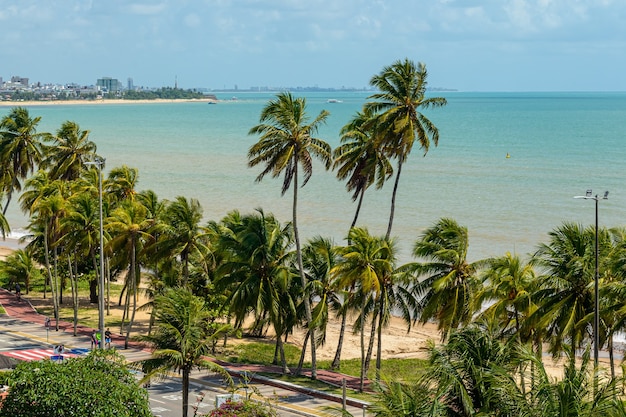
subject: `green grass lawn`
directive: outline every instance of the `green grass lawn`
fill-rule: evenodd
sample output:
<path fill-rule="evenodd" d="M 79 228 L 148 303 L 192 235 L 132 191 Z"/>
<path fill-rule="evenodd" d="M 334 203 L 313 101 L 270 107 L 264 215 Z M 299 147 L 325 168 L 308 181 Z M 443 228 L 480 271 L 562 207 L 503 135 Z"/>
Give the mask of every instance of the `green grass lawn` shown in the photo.
<path fill-rule="evenodd" d="M 219 358 L 226 361 L 234 363 L 243 363 L 268 364 L 273 362 L 274 354 L 274 343 L 257 342 L 230 345 Z M 418 372 L 418 370 L 424 367 L 424 360 L 420 359 L 392 359 L 383 359 L 381 367 L 381 375 L 383 379 L 387 376 L 393 376 L 394 380 L 412 380 Z M 356 377 L 360 377 L 360 359 L 347 359 L 341 361 L 339 372 Z M 292 345 L 285 345 L 285 354 L 288 366 L 293 369 L 297 367 L 300 355 L 300 349 Z M 375 358 L 372 358 L 368 378 L 372 380 L 375 379 Z M 318 369 L 330 369 L 331 361 L 318 361 Z M 305 363 L 304 367 L 310 367 L 310 363 Z"/>

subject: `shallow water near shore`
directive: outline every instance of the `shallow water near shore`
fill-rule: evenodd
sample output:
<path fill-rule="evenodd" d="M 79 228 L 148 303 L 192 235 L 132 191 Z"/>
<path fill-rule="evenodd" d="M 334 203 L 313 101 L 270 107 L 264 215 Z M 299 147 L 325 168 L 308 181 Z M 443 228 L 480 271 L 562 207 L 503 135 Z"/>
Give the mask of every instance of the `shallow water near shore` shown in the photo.
<path fill-rule="evenodd" d="M 626 93 L 446 93 L 436 93 L 449 99 L 446 107 L 426 110 L 426 115 L 438 126 L 440 133 L 439 147 L 432 146 L 427 155 L 415 148 L 402 172 L 393 231 L 400 248 L 399 261 L 409 261 L 411 247 L 422 231 L 442 217 L 452 217 L 470 230 L 470 260 L 514 252 L 524 255 L 533 251 L 537 244 L 546 240 L 548 232 L 565 221 L 594 224 L 594 201 L 572 199 L 591 187 L 598 195 L 609 189 L 609 199 L 600 201 L 599 222 L 602 227 L 624 225 L 626 157 Z M 90 138 L 98 144 L 98 153 L 107 159 L 105 173 L 113 167 L 125 164 L 139 169 L 138 190 L 152 189 L 162 198 L 172 199 L 180 195 L 197 198 L 203 206 L 206 220 L 219 220 L 233 208 L 245 213 L 261 207 L 285 222 L 291 219 L 291 191 L 280 197 L 281 179 L 266 178 L 258 184 L 254 180 L 262 168 L 247 168 L 247 150 L 259 138 L 246 134 L 257 122 L 261 109 L 275 95 L 267 93 L 237 93 L 237 100 L 230 100 L 232 94 L 222 97 L 218 104 L 197 103 L 109 104 L 70 106 L 34 106 L 29 109 L 32 116 L 41 116 L 40 131 L 54 131 L 66 120 L 72 120 L 91 132 Z M 317 235 L 332 236 L 337 243 L 342 243 L 357 206 L 334 175 L 316 164 L 312 179 L 299 193 L 299 224 L 304 240 Z M 314 117 L 324 108 L 332 114 L 317 136 L 326 140 L 334 147 L 339 144 L 339 130 L 360 109 L 369 94 L 364 92 L 336 93 L 306 93 L 309 116 Z M 359 223 L 375 234 L 384 234 L 387 226 L 392 186 L 391 180 L 382 190 L 367 191 Z M 7 217 L 18 234 L 27 225 L 14 197 Z M 10 108 L 1 108 L 3 116 Z"/>

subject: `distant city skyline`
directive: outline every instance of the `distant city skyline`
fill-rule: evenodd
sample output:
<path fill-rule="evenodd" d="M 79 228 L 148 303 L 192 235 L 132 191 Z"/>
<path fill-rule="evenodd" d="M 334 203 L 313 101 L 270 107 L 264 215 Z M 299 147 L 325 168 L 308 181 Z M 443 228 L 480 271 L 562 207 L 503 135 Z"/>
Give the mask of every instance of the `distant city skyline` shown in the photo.
<path fill-rule="evenodd" d="M 31 83 L 72 83 L 93 85 L 98 78 L 111 77 L 124 83 L 132 77 L 134 85 L 157 88 L 177 85 L 181 88 L 240 89 L 269 86 L 280 87 L 367 88 L 370 77 L 396 60 L 407 58 L 427 64 L 430 86 L 468 91 L 626 91 L 626 24 L 626 2 L 618 0 L 424 0 L 399 2 L 372 0 L 308 0 L 265 0 L 133 1 L 113 0 L 106 2 L 67 0 L 48 2 L 29 0 L 14 2 L 0 0 L 0 25 L 3 29 L 3 46 L 0 50 L 0 75 L 5 81 L 13 76 L 28 77 Z"/>

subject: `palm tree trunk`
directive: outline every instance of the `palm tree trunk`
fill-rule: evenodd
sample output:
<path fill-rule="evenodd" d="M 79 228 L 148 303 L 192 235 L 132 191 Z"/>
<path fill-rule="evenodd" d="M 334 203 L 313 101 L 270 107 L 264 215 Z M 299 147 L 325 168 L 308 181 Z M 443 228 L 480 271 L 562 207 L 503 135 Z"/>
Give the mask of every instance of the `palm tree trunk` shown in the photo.
<path fill-rule="evenodd" d="M 351 224 L 350 230 L 355 227 L 355 226 L 357 222 L 362 204 L 364 198 L 365 188 L 363 188 L 360 193 L 359 199 L 356 210 L 355 215 Z"/>
<path fill-rule="evenodd" d="M 362 295 L 363 299 L 361 308 L 360 319 L 360 323 L 361 331 L 360 333 L 361 361 L 360 380 L 359 391 L 362 392 L 364 391 L 364 383 L 366 371 L 365 370 L 365 309 L 366 301 L 364 294 Z"/>
<path fill-rule="evenodd" d="M 53 284 L 53 280 L 50 262 L 49 257 L 48 232 L 48 225 L 44 229 L 44 247 L 46 268 L 48 276 L 50 280 L 51 288 L 51 296 L 53 300 L 53 307 L 55 322 L 55 330 L 58 331 L 59 329 L 59 314 L 58 301 L 56 297 L 55 288 Z"/>
<path fill-rule="evenodd" d="M 296 375 L 300 375 L 303 368 L 304 361 L 307 347 L 310 339 L 310 331 L 307 330 L 305 337 L 298 364 L 295 374 Z"/>
<path fill-rule="evenodd" d="M 376 368 L 376 382 L 380 381 L 381 366 L 382 350 L 382 330 L 384 317 L 383 313 L 385 307 L 384 303 L 386 298 L 381 293 L 381 304 L 379 307 L 379 316 L 377 334 L 377 345 Z"/>
<path fill-rule="evenodd" d="M 137 308 L 137 289 L 138 287 L 136 279 L 137 276 L 140 276 L 140 272 L 136 271 L 140 268 L 136 264 L 136 249 L 135 242 L 134 239 L 132 243 L 131 256 L 131 267 L 132 275 L 130 285 L 132 288 L 133 302 L 132 313 L 125 337 L 124 348 L 127 349 L 128 347 L 129 337 L 132 327 L 134 323 L 135 315 Z"/>
<path fill-rule="evenodd" d="M 191 368 L 187 365 L 185 365 L 182 370 L 182 417 L 188 417 L 189 399 L 189 392 L 190 374 Z"/>
<path fill-rule="evenodd" d="M 610 364 L 611 376 L 613 378 L 615 378 L 615 374 L 614 353 L 614 346 L 613 333 L 611 332 L 608 338 L 608 347 Z"/>
<path fill-rule="evenodd" d="M 379 312 L 375 309 L 372 319 L 368 349 L 366 356 L 365 365 L 365 374 L 368 373 L 375 339 L 377 326 L 376 325 Z"/>
<path fill-rule="evenodd" d="M 402 163 L 401 159 L 398 163 L 398 168 L 392 194 L 391 206 L 388 227 L 385 238 L 387 241 L 391 235 L 392 226 L 394 218 L 395 207 L 395 203 L 397 192 L 400 176 L 402 167 Z"/>
<path fill-rule="evenodd" d="M 331 364 L 331 370 L 337 370 L 340 366 L 340 360 L 345 332 L 346 325 L 347 319 L 347 310 L 342 313 L 342 318 L 336 353 L 333 360 Z"/>
<path fill-rule="evenodd" d="M 295 168 L 293 190 L 294 188 L 293 201 L 293 209 L 292 213 L 293 219 L 294 238 L 296 243 L 297 260 L 303 293 L 303 299 L 305 310 L 305 315 L 308 327 L 311 334 L 311 377 L 313 380 L 317 380 L 315 335 L 315 329 L 312 321 L 312 317 L 310 301 L 307 291 L 307 284 L 303 266 L 302 254 L 297 223 L 297 193 L 298 187 L 297 158 L 294 162 Z"/>
<path fill-rule="evenodd" d="M 75 273 L 74 275 L 70 254 L 67 257 L 69 277 L 70 277 L 71 290 L 71 294 L 73 307 L 73 336 L 77 336 L 78 309 L 78 305 L 76 301 L 76 296 L 78 289 L 75 283 Z"/>

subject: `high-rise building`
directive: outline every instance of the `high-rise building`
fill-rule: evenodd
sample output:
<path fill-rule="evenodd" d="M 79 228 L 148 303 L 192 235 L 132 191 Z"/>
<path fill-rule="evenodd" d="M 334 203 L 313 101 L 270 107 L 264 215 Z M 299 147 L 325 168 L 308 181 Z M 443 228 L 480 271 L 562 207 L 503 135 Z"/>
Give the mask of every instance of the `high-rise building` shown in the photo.
<path fill-rule="evenodd" d="M 11 79 L 11 83 L 14 83 L 21 84 L 24 86 L 28 86 L 29 79 L 27 78 L 22 77 L 18 76 L 12 76 Z"/>
<path fill-rule="evenodd" d="M 134 90 L 133 78 L 129 77 L 127 80 L 127 89 L 130 91 Z"/>
<path fill-rule="evenodd" d="M 108 92 L 116 92 L 121 90 L 122 89 L 122 85 L 120 81 L 119 80 L 108 77 L 104 77 L 102 78 L 97 80 L 97 81 L 96 85 L 102 90 L 104 90 Z"/>

